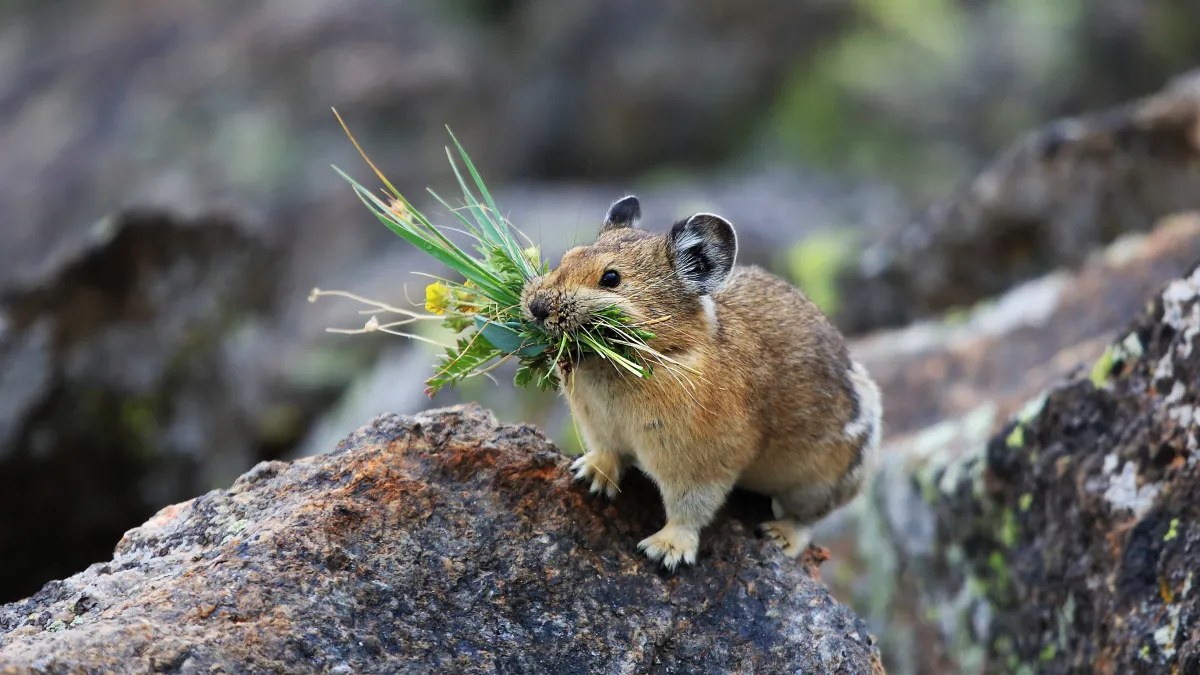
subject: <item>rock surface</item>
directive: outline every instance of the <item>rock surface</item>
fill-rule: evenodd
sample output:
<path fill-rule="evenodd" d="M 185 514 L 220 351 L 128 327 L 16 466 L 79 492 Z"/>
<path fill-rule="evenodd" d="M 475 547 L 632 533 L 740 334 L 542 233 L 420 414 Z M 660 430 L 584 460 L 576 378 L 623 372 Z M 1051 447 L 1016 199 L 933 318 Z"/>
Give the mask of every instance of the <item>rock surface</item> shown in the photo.
<path fill-rule="evenodd" d="M 883 672 L 866 627 L 815 582 L 814 548 L 800 565 L 752 534 L 751 524 L 770 510 L 763 501 L 741 495 L 705 536 L 699 565 L 671 575 L 658 570 L 636 552 L 636 541 L 662 524 L 657 495 L 647 480 L 630 479 L 613 505 L 569 482 L 568 460 L 531 428 L 498 426 L 490 415 L 474 406 L 432 411 L 413 418 L 382 416 L 327 455 L 258 465 L 232 486 L 165 509 L 121 539 L 112 561 L 48 585 L 28 600 L 0 607 L 0 672 L 168 671 L 173 672 L 378 672 L 451 670 L 457 672 L 758 672 L 853 673 Z"/>
<path fill-rule="evenodd" d="M 907 435 L 942 421 L 958 419 L 987 404 L 1019 403 L 1041 392 L 1082 364 L 1091 364 L 1153 294 L 1200 259 L 1200 212 L 1165 217 L 1151 233 L 1129 235 L 1091 256 L 1081 269 L 1060 271 L 1023 284 L 960 315 L 917 323 L 898 330 L 879 331 L 851 341 L 851 351 L 869 370 L 880 385 L 885 401 L 885 426 L 891 439 Z"/>
<path fill-rule="evenodd" d="M 1190 266 L 1151 296 L 1150 307 L 1139 301 L 1138 318 L 1116 329 L 1092 358 L 1042 391 L 1012 391 L 918 432 L 891 438 L 882 471 L 856 513 L 854 549 L 866 563 L 857 573 L 870 580 L 871 595 L 859 614 L 899 627 L 879 636 L 892 673 L 1200 673 L 1200 645 L 1193 636 L 1200 613 L 1200 594 L 1193 589 L 1200 529 L 1199 494 L 1200 362 L 1192 341 L 1200 332 L 1200 269 Z"/>
<path fill-rule="evenodd" d="M 972 614 L 986 607 L 992 619 L 964 632 L 967 647 L 983 653 L 991 673 L 1023 667 L 1030 672 L 1187 673 L 1200 671 L 1200 646 L 1193 631 L 1200 616 L 1200 592 L 1193 588 L 1193 573 L 1200 568 L 1200 505 L 1195 496 L 1200 493 L 1200 407 L 1200 355 L 1192 342 L 1200 331 L 1200 272 L 1199 268 L 1170 283 L 1145 314 L 1134 320 L 1087 375 L 1055 389 L 987 442 L 985 452 L 959 464 L 955 480 L 936 473 L 945 497 L 934 501 L 940 531 L 936 551 L 961 550 L 958 567 L 974 591 Z"/>
<path fill-rule="evenodd" d="M 1025 284 L 962 315 L 870 335 L 852 342 L 852 353 L 872 370 L 884 394 L 886 435 L 883 468 L 865 497 L 819 526 L 815 540 L 833 553 L 822 570 L 834 596 L 851 604 L 877 635 L 889 673 L 905 675 L 971 672 L 981 659 L 958 646 L 958 633 L 975 619 L 959 607 L 961 587 L 946 581 L 935 591 L 926 583 L 948 574 L 946 561 L 933 553 L 940 532 L 937 514 L 930 501 L 940 499 L 943 475 L 952 481 L 970 457 L 978 457 L 990 437 L 1008 433 L 1007 423 L 1050 389 L 1073 377 L 1085 377 L 1110 344 L 1125 337 L 1130 316 L 1137 316 L 1164 285 L 1186 273 L 1200 258 L 1200 213 L 1168 217 L 1150 234 L 1128 235 L 1093 256 L 1078 272 L 1062 271 Z M 965 506 L 945 505 L 946 514 Z"/>
<path fill-rule="evenodd" d="M 1126 232 L 1149 230 L 1163 215 L 1200 207 L 1200 90 L 1200 71 L 1192 71 L 1173 80 L 1161 93 L 1110 110 L 1055 122 L 1028 134 L 951 197 L 933 205 L 912 222 L 892 229 L 863 253 L 859 264 L 845 267 L 838 283 L 848 305 L 838 318 L 844 328 L 855 333 L 873 327 L 902 324 L 952 308 L 967 306 L 1021 282 L 1064 266 L 1078 266 L 1092 250 Z"/>
<path fill-rule="evenodd" d="M 51 574 L 64 577 L 108 552 L 120 534 L 167 503 L 229 482 L 254 463 L 265 441 L 260 424 L 264 406 L 261 380 L 241 367 L 257 326 L 271 307 L 274 267 L 266 243 L 235 221 L 218 215 L 185 220 L 147 209 L 99 221 L 88 234 L 43 262 L 37 274 L 17 284 L 0 285 L 0 513 L 36 513 L 36 518 L 0 517 L 0 598 L 11 600 L 32 592 Z"/>

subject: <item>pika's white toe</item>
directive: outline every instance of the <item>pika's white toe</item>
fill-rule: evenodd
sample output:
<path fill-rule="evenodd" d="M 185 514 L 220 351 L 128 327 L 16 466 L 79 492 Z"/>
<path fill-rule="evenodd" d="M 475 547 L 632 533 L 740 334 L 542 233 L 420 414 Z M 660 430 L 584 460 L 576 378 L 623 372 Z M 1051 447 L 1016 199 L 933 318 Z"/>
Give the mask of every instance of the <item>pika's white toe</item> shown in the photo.
<path fill-rule="evenodd" d="M 659 562 L 670 570 L 674 570 L 681 562 L 691 565 L 695 565 L 699 540 L 698 533 L 692 530 L 675 526 L 667 526 L 655 534 L 641 541 L 638 545 L 639 550 L 643 551 L 648 558 Z"/>
<path fill-rule="evenodd" d="M 764 535 L 780 546 L 784 554 L 794 558 L 799 556 L 808 546 L 811 540 L 811 532 L 810 528 L 800 526 L 796 521 L 789 519 L 782 519 L 764 523 L 760 528 Z"/>
<path fill-rule="evenodd" d="M 620 457 L 613 453 L 592 451 L 587 453 L 573 462 L 570 468 L 575 474 L 574 480 L 581 482 L 591 481 L 589 492 L 593 494 L 603 494 L 610 498 L 614 498 L 619 491 L 618 484 L 622 467 Z"/>

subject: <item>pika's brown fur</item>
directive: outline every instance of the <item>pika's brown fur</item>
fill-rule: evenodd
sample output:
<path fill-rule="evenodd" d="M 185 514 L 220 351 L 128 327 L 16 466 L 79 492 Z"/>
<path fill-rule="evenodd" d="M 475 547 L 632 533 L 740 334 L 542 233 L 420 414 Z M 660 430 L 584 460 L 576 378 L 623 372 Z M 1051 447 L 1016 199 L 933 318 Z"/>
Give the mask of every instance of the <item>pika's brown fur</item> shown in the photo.
<path fill-rule="evenodd" d="M 639 379 L 596 356 L 587 357 L 560 368 L 563 389 L 589 450 L 575 464 L 578 479 L 592 481 L 592 490 L 614 497 L 622 472 L 635 461 L 660 488 L 667 514 L 666 527 L 638 544 L 648 555 L 672 568 L 681 562 L 694 563 L 701 529 L 710 522 L 734 485 L 771 496 L 776 518 L 762 527 L 792 557 L 808 546 L 810 526 L 859 493 L 878 447 L 881 428 L 880 392 L 864 369 L 850 359 L 842 335 L 807 297 L 787 283 L 757 267 L 733 267 L 737 244 L 730 223 L 706 213 L 676 223 L 668 235 L 655 235 L 632 227 L 641 213 L 635 197 L 615 202 L 595 243 L 566 252 L 557 270 L 528 284 L 522 300 L 524 313 L 553 334 L 586 328 L 593 313 L 614 303 L 636 321 L 655 322 L 649 346 L 663 356 L 649 379 Z"/>

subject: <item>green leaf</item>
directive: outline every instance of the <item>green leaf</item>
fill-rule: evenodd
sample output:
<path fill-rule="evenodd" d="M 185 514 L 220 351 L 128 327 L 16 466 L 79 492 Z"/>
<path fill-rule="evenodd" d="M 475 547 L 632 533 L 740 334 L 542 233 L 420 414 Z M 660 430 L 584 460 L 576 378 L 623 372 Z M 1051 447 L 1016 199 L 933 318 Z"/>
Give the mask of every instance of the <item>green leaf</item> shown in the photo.
<path fill-rule="evenodd" d="M 524 364 L 517 369 L 514 378 L 514 385 L 520 388 L 527 387 L 533 380 L 534 374 L 530 364 Z"/>
<path fill-rule="evenodd" d="M 503 248 L 510 256 L 512 252 L 506 244 L 506 239 L 500 232 L 473 195 L 462 176 L 448 147 L 446 153 L 453 172 L 462 191 L 465 203 L 476 222 L 483 238 L 492 243 Z"/>
<path fill-rule="evenodd" d="M 443 387 L 453 385 L 471 375 L 478 369 L 494 359 L 504 355 L 485 341 L 473 335 L 459 339 L 455 348 L 448 348 L 437 368 L 437 373 L 425 382 L 433 394 Z"/>

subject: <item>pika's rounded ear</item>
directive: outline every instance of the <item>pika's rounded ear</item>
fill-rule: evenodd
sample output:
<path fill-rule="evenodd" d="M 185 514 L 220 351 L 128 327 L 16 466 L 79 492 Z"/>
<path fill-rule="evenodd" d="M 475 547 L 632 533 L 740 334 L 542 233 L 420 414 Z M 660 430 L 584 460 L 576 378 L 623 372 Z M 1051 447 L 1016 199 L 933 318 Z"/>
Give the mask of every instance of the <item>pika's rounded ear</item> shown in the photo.
<path fill-rule="evenodd" d="M 609 208 L 600 232 L 624 228 L 635 227 L 641 215 L 640 203 L 636 196 L 630 195 L 617 200 Z"/>
<path fill-rule="evenodd" d="M 697 213 L 689 218 L 675 223 L 668 235 L 668 242 L 678 278 L 690 289 L 700 295 L 708 295 L 719 289 L 732 270 L 737 254 L 736 234 L 732 225 L 725 219 L 711 213 Z"/>

